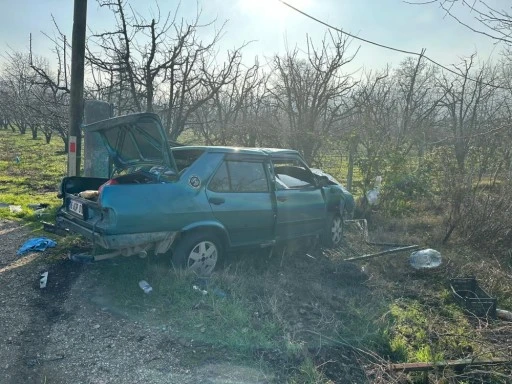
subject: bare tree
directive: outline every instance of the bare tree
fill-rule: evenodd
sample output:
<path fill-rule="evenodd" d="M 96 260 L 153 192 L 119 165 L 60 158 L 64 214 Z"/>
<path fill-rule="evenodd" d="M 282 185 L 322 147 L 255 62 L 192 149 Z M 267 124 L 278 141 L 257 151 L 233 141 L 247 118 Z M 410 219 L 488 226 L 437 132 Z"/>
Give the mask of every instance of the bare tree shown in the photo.
<path fill-rule="evenodd" d="M 109 100 L 117 103 L 120 110 L 130 112 L 141 111 L 156 112 L 160 114 L 172 140 L 176 140 L 186 127 L 194 112 L 209 100 L 213 98 L 223 85 L 231 83 L 234 79 L 233 72 L 241 60 L 241 48 L 229 52 L 223 64 L 217 66 L 215 48 L 221 36 L 222 29 L 215 31 L 207 42 L 203 42 L 197 34 L 200 29 L 209 28 L 211 24 L 200 24 L 200 11 L 190 23 L 177 18 L 179 8 L 162 16 L 159 8 L 156 16 L 149 20 L 131 8 L 127 0 L 99 0 L 100 6 L 109 8 L 115 17 L 116 25 L 114 30 L 95 34 L 89 39 L 87 56 L 94 80 L 96 94 L 107 94 Z"/>
<path fill-rule="evenodd" d="M 12 125 L 12 119 L 11 117 L 12 113 L 10 109 L 9 100 L 9 96 L 10 92 L 9 87 L 6 81 L 2 79 L 2 77 L 0 74 L 0 124 L 1 128 L 6 129 L 11 128 L 13 132 L 17 131 L 13 123 Z"/>
<path fill-rule="evenodd" d="M 253 147 L 264 142 L 263 132 L 268 130 L 267 120 L 263 112 L 265 100 L 268 95 L 266 87 L 268 77 L 257 61 L 254 65 L 247 68 L 239 62 L 233 72 L 234 81 L 223 86 L 212 98 L 208 103 L 204 104 L 195 112 L 196 130 L 205 140 L 207 144 L 230 145 L 239 145 Z"/>
<path fill-rule="evenodd" d="M 512 40 L 511 36 L 512 30 L 512 6 L 507 9 L 502 9 L 497 6 L 493 5 L 491 1 L 476 0 L 432 0 L 427 2 L 418 0 L 409 3 L 421 5 L 432 4 L 436 4 L 444 10 L 448 16 L 467 28 L 476 33 L 484 35 L 498 42 L 502 42 L 508 45 L 512 45 Z M 473 15 L 473 19 L 478 25 L 474 26 L 464 20 L 461 14 L 461 10 L 465 10 Z"/>
<path fill-rule="evenodd" d="M 48 144 L 55 132 L 62 140 L 64 144 L 64 151 L 67 151 L 69 120 L 69 96 L 70 92 L 68 75 L 69 71 L 67 54 L 68 48 L 66 37 L 60 30 L 54 20 L 56 31 L 56 37 L 45 36 L 51 40 L 54 45 L 52 51 L 55 63 L 52 69 L 46 59 L 34 57 L 31 47 L 32 45 L 32 36 L 30 36 L 30 42 L 29 63 L 34 75 L 31 81 L 34 86 L 33 98 L 34 100 L 30 107 L 33 115 L 37 117 L 37 125 L 44 135 Z"/>
<path fill-rule="evenodd" d="M 167 103 L 167 108 L 161 111 L 165 118 L 165 123 L 169 130 L 171 140 L 176 140 L 186 127 L 187 123 L 192 117 L 195 112 L 218 94 L 223 86 L 227 86 L 236 81 L 238 69 L 242 61 L 241 47 L 232 51 L 228 52 L 226 60 L 222 65 L 217 65 L 213 52 L 201 50 L 201 55 L 194 53 L 185 58 L 185 64 L 182 66 L 173 66 L 168 75 L 169 85 L 169 95 Z"/>
<path fill-rule="evenodd" d="M 346 114 L 347 96 L 356 83 L 352 81 L 350 75 L 343 72 L 344 66 L 352 61 L 356 54 L 349 55 L 347 51 L 348 47 L 348 40 L 339 34 L 335 35 L 329 34 L 329 40 L 324 39 L 320 47 L 315 47 L 310 39 L 307 40 L 307 50 L 305 58 L 301 58 L 301 53 L 298 48 L 287 52 L 283 57 L 275 55 L 273 65 L 275 73 L 270 91 L 286 117 L 286 121 L 281 121 L 281 128 L 288 132 L 288 145 L 300 151 L 309 163 L 317 156 L 323 142 L 328 139 Z"/>
<path fill-rule="evenodd" d="M 27 129 L 29 129 L 29 112 L 28 107 L 30 103 L 33 73 L 32 69 L 30 68 L 28 55 L 17 52 L 6 52 L 6 56 L 7 60 L 2 72 L 2 82 L 5 86 L 4 91 L 6 94 L 6 98 L 4 106 L 9 112 L 10 119 L 17 128 L 20 134 L 25 134 Z M 37 130 L 32 132 L 37 138 Z"/>
<path fill-rule="evenodd" d="M 396 134 L 398 147 L 405 147 L 400 151 L 407 156 L 414 145 L 421 161 L 425 150 L 426 142 L 430 139 L 432 128 L 435 124 L 436 112 L 443 97 L 443 93 L 438 90 L 436 86 L 436 81 L 437 69 L 423 60 L 423 51 L 416 61 L 412 58 L 405 59 L 393 74 L 394 83 L 397 87 L 396 94 L 398 105 L 398 111 L 397 132 Z"/>
<path fill-rule="evenodd" d="M 441 185 L 450 206 L 447 231 L 443 241 L 447 241 L 462 219 L 462 212 L 463 204 L 474 190 L 473 185 L 479 174 L 478 167 L 486 166 L 482 159 L 475 162 L 474 156 L 478 155 L 485 146 L 483 138 L 494 133 L 492 127 L 493 121 L 502 105 L 500 101 L 495 100 L 497 88 L 491 85 L 497 80 L 497 72 L 495 68 L 484 66 L 475 69 L 474 55 L 462 61 L 461 65 L 455 67 L 460 76 L 449 76 L 445 74 L 439 79 L 439 86 L 445 95 L 441 102 L 443 114 L 442 118 L 449 136 L 446 137 L 445 145 L 449 145 L 453 154 L 454 163 L 445 151 L 445 157 L 440 164 L 444 170 L 443 174 L 445 178 Z M 472 75 L 476 82 L 469 79 Z"/>
<path fill-rule="evenodd" d="M 347 136 L 352 137 L 349 141 L 351 160 L 357 164 L 363 176 L 362 185 L 363 195 L 372 186 L 374 177 L 381 174 L 385 167 L 384 160 L 393 146 L 392 144 L 395 139 L 397 116 L 397 101 L 393 86 L 393 81 L 390 77 L 388 67 L 384 70 L 376 73 L 369 73 L 362 79 L 352 95 L 353 113 L 349 121 L 352 128 Z M 355 151 L 359 152 L 356 158 Z"/>

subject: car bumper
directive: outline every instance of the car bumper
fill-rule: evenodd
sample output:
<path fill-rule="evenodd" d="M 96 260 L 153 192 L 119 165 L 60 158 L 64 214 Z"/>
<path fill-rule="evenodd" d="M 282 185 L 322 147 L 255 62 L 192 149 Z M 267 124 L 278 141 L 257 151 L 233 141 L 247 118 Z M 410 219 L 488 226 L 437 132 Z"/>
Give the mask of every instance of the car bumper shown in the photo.
<path fill-rule="evenodd" d="M 57 216 L 56 221 L 58 227 L 67 229 L 73 232 L 81 235 L 91 241 L 96 245 L 109 250 L 128 250 L 133 249 L 134 253 L 139 252 L 141 248 L 146 248 L 155 247 L 155 253 L 164 253 L 169 249 L 178 232 L 156 232 L 140 233 L 118 234 L 106 234 L 86 227 L 64 216 Z"/>

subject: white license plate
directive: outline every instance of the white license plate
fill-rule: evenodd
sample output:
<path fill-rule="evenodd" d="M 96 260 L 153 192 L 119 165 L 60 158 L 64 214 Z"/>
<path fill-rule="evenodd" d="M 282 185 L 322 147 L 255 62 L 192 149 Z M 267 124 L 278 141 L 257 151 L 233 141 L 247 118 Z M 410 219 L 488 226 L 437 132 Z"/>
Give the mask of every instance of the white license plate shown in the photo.
<path fill-rule="evenodd" d="M 83 216 L 83 204 L 80 202 L 73 200 L 71 200 L 69 206 L 69 210 L 74 213 L 78 215 Z"/>

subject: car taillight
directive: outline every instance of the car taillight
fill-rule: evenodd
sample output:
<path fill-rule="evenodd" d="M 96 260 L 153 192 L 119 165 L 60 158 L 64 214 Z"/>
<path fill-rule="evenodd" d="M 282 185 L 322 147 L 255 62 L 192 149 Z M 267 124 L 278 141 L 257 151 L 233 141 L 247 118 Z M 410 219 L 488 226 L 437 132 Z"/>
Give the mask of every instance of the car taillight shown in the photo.
<path fill-rule="evenodd" d="M 99 198 L 101 198 L 101 194 L 104 187 L 108 185 L 115 185 L 120 183 L 115 179 L 110 179 L 99 187 L 98 190 Z"/>

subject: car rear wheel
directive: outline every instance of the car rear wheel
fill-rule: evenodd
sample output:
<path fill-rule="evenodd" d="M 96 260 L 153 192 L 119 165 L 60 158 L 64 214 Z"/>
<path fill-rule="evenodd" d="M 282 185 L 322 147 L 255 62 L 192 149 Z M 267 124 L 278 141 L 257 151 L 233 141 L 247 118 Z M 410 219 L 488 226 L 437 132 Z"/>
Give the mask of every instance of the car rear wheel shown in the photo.
<path fill-rule="evenodd" d="M 335 247 L 337 246 L 342 242 L 344 230 L 343 225 L 343 218 L 338 214 L 333 214 L 328 221 L 328 224 L 325 231 L 323 241 L 324 245 L 328 247 Z"/>
<path fill-rule="evenodd" d="M 216 236 L 197 232 L 196 233 L 186 234 L 179 240 L 173 252 L 173 256 L 172 261 L 176 266 L 190 270 L 201 276 L 206 276 L 211 274 L 215 268 L 222 252 L 222 245 Z"/>

